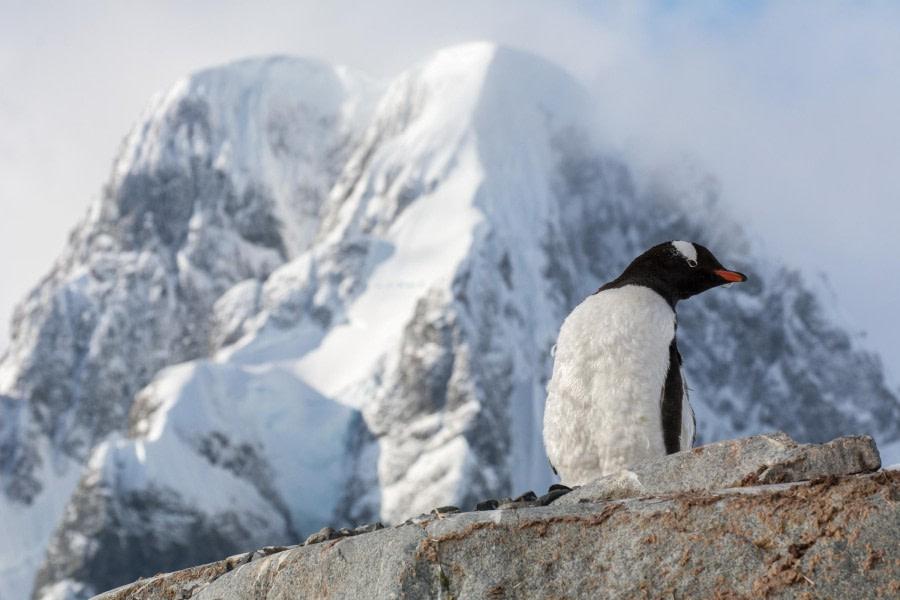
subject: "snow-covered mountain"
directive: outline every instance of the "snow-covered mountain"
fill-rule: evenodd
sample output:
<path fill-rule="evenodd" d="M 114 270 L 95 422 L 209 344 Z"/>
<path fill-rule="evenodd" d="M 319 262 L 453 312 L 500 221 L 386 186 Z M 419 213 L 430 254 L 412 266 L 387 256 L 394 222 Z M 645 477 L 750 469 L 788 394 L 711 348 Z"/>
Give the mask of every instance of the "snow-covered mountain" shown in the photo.
<path fill-rule="evenodd" d="M 651 244 L 667 239 L 693 239 L 710 247 L 725 263 L 751 275 L 748 284 L 711 292 L 680 305 L 679 336 L 703 441 L 781 428 L 802 441 L 822 441 L 846 433 L 870 433 L 885 441 L 900 439 L 900 402 L 885 381 L 878 358 L 862 350 L 831 316 L 818 284 L 763 254 L 721 207 L 713 180 L 692 171 L 664 177 L 641 174 L 594 139 L 591 103 L 579 85 L 558 67 L 529 55 L 483 43 L 450 48 L 386 83 L 310 60 L 279 58 L 246 61 L 192 75 L 154 99 L 125 143 L 103 195 L 76 230 L 55 268 L 16 310 L 11 347 L 0 368 L 0 598 L 82 598 L 136 578 L 271 544 L 295 542 L 325 524 L 348 525 L 379 519 L 392 523 L 439 505 L 458 504 L 545 487 L 552 479 L 539 436 L 545 387 L 558 326 L 569 310 Z"/>

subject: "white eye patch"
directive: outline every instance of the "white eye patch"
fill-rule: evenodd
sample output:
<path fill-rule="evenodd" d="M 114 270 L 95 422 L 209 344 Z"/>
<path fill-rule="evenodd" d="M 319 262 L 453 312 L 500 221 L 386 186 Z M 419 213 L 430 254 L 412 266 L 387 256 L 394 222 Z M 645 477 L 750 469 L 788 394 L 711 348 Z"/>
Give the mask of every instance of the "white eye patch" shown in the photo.
<path fill-rule="evenodd" d="M 681 255 L 687 262 L 690 267 L 697 267 L 697 252 L 696 248 L 692 243 L 684 241 L 673 241 L 671 243 L 677 253 Z"/>

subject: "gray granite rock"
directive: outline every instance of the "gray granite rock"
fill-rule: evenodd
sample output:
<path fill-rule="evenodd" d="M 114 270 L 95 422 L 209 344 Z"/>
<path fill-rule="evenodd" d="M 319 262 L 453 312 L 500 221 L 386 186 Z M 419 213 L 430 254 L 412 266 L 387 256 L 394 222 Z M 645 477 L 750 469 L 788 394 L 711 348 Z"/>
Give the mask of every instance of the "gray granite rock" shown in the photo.
<path fill-rule="evenodd" d="M 655 598 L 662 597 L 897 598 L 900 591 L 900 471 L 891 470 L 859 475 L 850 474 L 877 468 L 878 455 L 869 437 L 847 437 L 819 446 L 798 445 L 781 433 L 715 444 L 666 458 L 669 464 L 648 463 L 574 491 L 549 506 L 524 506 L 540 499 L 506 499 L 515 509 L 451 513 L 351 536 L 325 530 L 320 543 L 289 548 L 274 547 L 207 565 L 143 580 L 98 596 L 98 600 L 185 598 L 208 600 L 323 598 L 565 598 L 580 597 Z M 613 490 L 617 494 L 640 492 L 631 498 L 603 500 Z M 581 492 L 582 502 L 562 501 Z"/>
<path fill-rule="evenodd" d="M 803 481 L 829 475 L 839 476 L 877 471 L 880 466 L 880 458 L 873 439 L 868 436 L 849 436 L 839 438 L 825 444 L 799 444 L 782 432 L 778 432 L 713 443 L 644 463 L 597 480 L 561 497 L 555 504 L 572 504 L 583 502 L 677 493 L 693 490 L 714 490 L 754 485 Z"/>
<path fill-rule="evenodd" d="M 820 478 L 813 481 L 710 492 L 686 492 L 662 498 L 640 498 L 594 503 L 461 513 L 419 525 L 411 524 L 284 551 L 219 574 L 198 586 L 194 572 L 190 592 L 183 582 L 185 571 L 155 578 L 100 596 L 104 600 L 184 597 L 208 600 L 323 598 L 570 598 L 579 597 L 656 598 L 660 597 L 895 598 L 900 591 L 900 556 L 896 541 L 900 535 L 900 472 L 886 471 L 870 475 Z"/>
<path fill-rule="evenodd" d="M 250 563 L 254 553 L 247 553 L 233 556 L 217 562 L 190 568 L 173 573 L 161 574 L 147 578 L 142 578 L 131 584 L 123 586 L 96 596 L 97 599 L 110 600 L 167 600 L 192 598 L 213 581 L 241 566 Z"/>

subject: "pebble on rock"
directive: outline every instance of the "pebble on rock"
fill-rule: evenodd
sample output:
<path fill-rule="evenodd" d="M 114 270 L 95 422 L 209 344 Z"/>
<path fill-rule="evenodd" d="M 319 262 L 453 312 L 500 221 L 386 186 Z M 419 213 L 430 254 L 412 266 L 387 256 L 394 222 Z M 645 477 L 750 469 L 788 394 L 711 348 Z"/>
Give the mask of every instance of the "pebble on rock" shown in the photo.
<path fill-rule="evenodd" d="M 409 525 L 414 524 L 419 525 L 423 523 L 426 523 L 435 519 L 437 515 L 433 513 L 429 514 L 423 513 L 418 516 L 406 520 L 402 525 Z"/>
<path fill-rule="evenodd" d="M 320 531 L 308 537 L 303 544 L 304 546 L 319 543 L 333 539 L 339 536 L 332 527 L 323 527 Z"/>
<path fill-rule="evenodd" d="M 380 522 L 375 523 L 367 524 L 356 527 L 352 532 L 357 535 L 361 534 L 368 533 L 379 530 L 384 529 L 384 525 Z"/>
<path fill-rule="evenodd" d="M 555 500 L 564 495 L 572 491 L 568 489 L 552 489 L 548 493 L 542 496 L 538 499 L 541 506 L 546 506 L 550 504 Z"/>
<path fill-rule="evenodd" d="M 454 506 L 442 506 L 432 510 L 432 514 L 440 516 L 442 515 L 456 513 L 461 512 L 459 507 Z"/>
<path fill-rule="evenodd" d="M 494 499 L 490 499 L 478 503 L 475 507 L 475 511 L 480 511 L 493 510 L 498 508 L 499 504 L 498 500 Z"/>

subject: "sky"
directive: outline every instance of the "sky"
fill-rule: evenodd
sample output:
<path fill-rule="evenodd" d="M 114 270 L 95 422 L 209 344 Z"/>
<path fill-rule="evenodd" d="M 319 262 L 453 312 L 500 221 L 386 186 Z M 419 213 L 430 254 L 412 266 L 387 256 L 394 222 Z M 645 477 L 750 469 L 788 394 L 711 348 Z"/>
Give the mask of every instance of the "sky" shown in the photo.
<path fill-rule="evenodd" d="M 490 40 L 539 54 L 570 70 L 593 92 L 606 142 L 648 164 L 687 156 L 719 179 L 724 201 L 769 254 L 829 282 L 845 324 L 883 357 L 892 380 L 900 383 L 900 254 L 896 240 L 900 209 L 900 3 L 887 1 L 681 1 L 463 0 L 423 2 L 413 0 L 254 2 L 198 0 L 190 2 L 0 0 L 0 273 L 0 353 L 7 347 L 12 307 L 49 272 L 73 228 L 100 193 L 121 142 L 151 95 L 192 71 L 249 56 L 280 54 L 317 57 L 381 77 L 390 77 L 445 46 L 475 40 Z"/>

